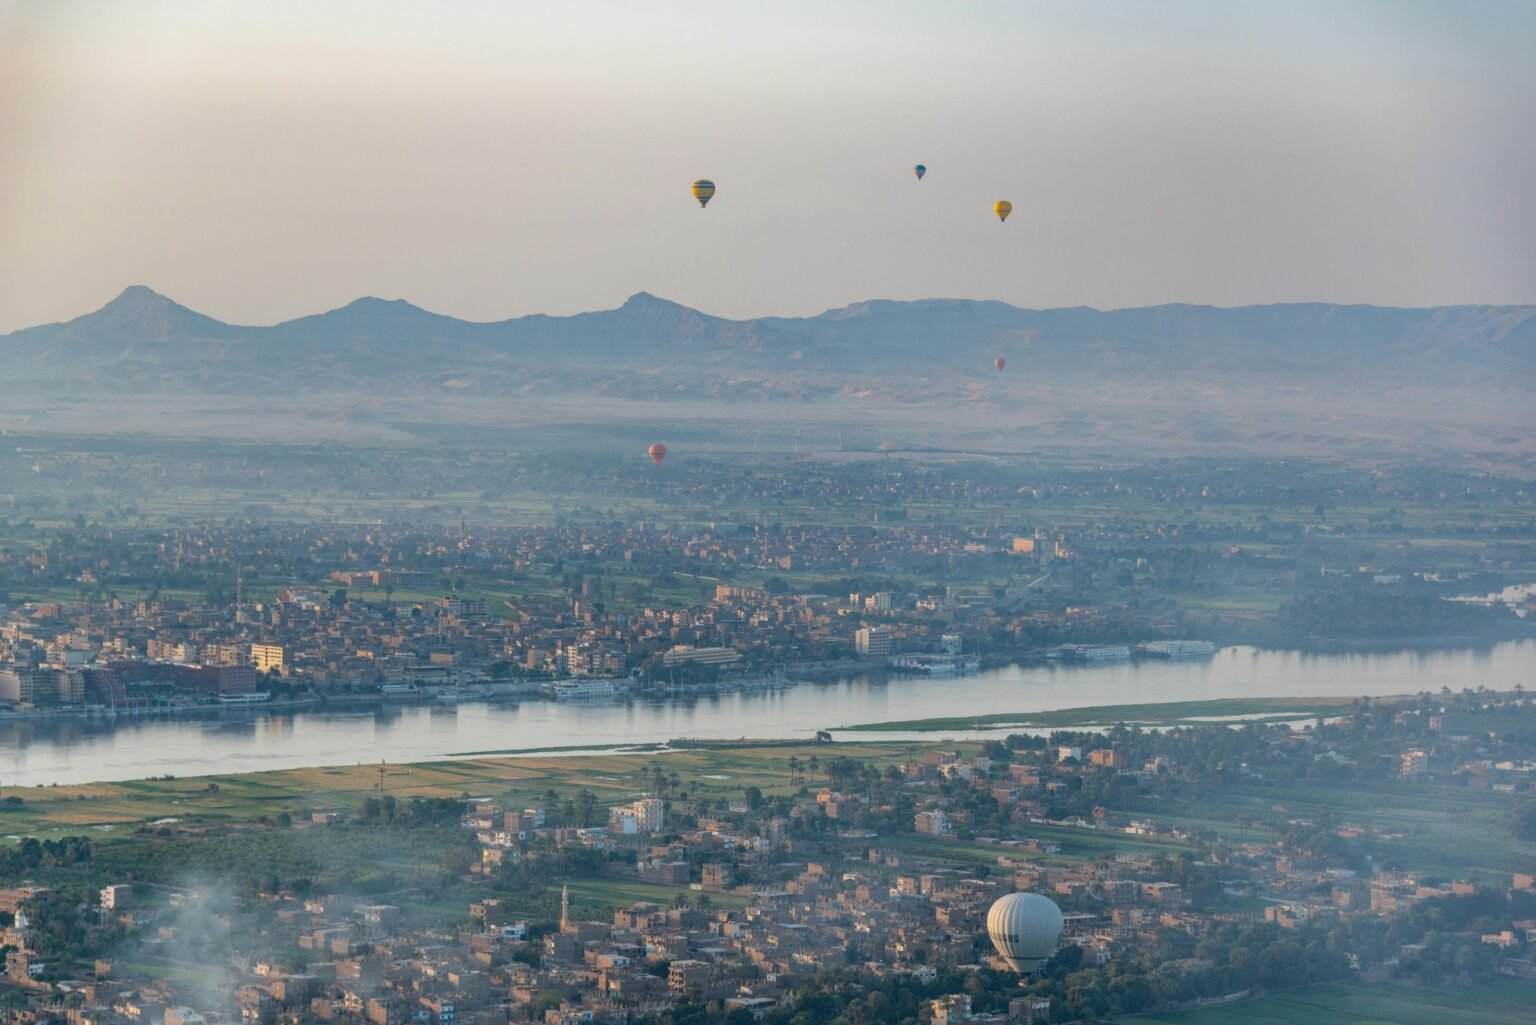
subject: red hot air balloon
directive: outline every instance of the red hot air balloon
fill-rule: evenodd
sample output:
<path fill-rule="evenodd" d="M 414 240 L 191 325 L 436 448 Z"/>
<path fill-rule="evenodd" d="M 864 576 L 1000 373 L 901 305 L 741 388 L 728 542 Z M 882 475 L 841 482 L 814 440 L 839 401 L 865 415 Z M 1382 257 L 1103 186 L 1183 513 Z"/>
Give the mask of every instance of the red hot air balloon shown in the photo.
<path fill-rule="evenodd" d="M 664 444 L 658 443 L 651 444 L 647 451 L 650 458 L 656 465 L 660 465 L 663 461 L 667 454 L 667 448 Z"/>
<path fill-rule="evenodd" d="M 1000 356 L 994 360 L 994 364 L 997 371 L 1001 372 L 1006 365 L 1006 359 Z"/>

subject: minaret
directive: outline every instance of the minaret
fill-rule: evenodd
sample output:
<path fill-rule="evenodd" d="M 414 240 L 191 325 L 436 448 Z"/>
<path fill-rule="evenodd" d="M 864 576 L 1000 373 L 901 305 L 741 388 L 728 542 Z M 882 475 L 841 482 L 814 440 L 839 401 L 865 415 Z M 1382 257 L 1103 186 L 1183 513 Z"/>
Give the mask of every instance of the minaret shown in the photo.
<path fill-rule="evenodd" d="M 568 884 L 562 884 L 561 909 L 561 919 L 560 926 L 562 933 L 569 931 L 569 901 Z"/>

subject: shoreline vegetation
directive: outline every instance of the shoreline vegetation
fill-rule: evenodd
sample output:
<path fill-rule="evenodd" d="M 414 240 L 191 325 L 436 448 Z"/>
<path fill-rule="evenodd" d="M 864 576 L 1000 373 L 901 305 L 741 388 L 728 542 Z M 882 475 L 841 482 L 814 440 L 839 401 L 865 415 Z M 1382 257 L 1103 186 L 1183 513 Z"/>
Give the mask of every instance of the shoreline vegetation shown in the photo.
<path fill-rule="evenodd" d="M 515 788 L 595 789 L 626 800 L 644 789 L 639 774 L 658 759 L 696 776 L 699 785 L 734 792 L 752 783 L 769 792 L 796 790 L 787 767 L 789 756 L 830 758 L 840 751 L 883 764 L 910 756 L 912 741 L 882 738 L 879 732 L 935 732 L 931 741 L 973 746 L 975 739 L 950 740 L 941 734 L 988 724 L 1025 729 L 1095 729 L 1119 724 L 1147 726 L 1221 726 L 1327 717 L 1346 713 L 1357 698 L 1301 698 L 1229 699 L 1089 707 L 1038 712 L 842 726 L 840 733 L 869 734 L 868 738 L 841 738 L 832 743 L 778 738 L 675 739 L 664 744 L 577 745 L 468 752 L 425 761 L 393 763 L 386 760 L 235 773 L 28 786 L 0 786 L 0 843 L 13 843 L 26 834 L 49 836 L 86 828 L 108 834 L 166 817 L 233 822 L 289 811 L 349 810 L 370 795 L 457 797 Z M 1412 701 L 1412 694 L 1368 699 L 1377 705 Z"/>
<path fill-rule="evenodd" d="M 984 728 L 1055 729 L 1089 729 L 1119 725 L 1157 726 L 1234 725 L 1250 722 L 1271 723 L 1337 715 L 1346 712 L 1356 697 L 1307 697 L 1299 698 L 1243 698 L 1096 706 L 1034 712 L 1019 712 L 893 721 L 840 726 L 838 733 L 931 732 Z M 1390 703 L 1411 700 L 1412 694 L 1371 698 L 1375 703 Z"/>

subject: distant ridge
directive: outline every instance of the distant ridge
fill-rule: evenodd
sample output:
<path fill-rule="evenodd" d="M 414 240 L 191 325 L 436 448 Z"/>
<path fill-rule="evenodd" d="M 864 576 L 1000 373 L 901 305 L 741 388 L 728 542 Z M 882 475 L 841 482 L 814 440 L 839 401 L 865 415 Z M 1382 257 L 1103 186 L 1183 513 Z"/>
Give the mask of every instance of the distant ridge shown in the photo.
<path fill-rule="evenodd" d="M 170 393 L 189 388 L 208 392 L 248 387 L 252 373 L 297 390 L 423 388 L 452 379 L 455 389 L 590 391 L 650 398 L 678 395 L 796 399 L 836 393 L 878 394 L 907 400 L 964 395 L 978 387 L 1017 388 L 1050 383 L 1081 388 L 1164 390 L 1198 381 L 1205 387 L 1373 391 L 1380 394 L 1526 389 L 1536 385 L 1536 306 L 1459 306 L 1416 309 L 1306 303 L 1223 308 L 1181 304 L 1103 311 L 1084 307 L 1030 310 L 995 301 L 951 299 L 861 301 L 811 317 L 732 320 L 716 317 L 641 291 L 614 309 L 558 317 L 534 315 L 493 322 L 471 322 L 428 311 L 405 301 L 365 297 L 329 311 L 266 326 L 231 326 L 136 284 L 97 310 L 63 323 L 38 326 L 0 336 L 0 380 L 41 382 L 87 390 L 98 386 Z M 1006 375 L 990 368 L 998 354 L 1009 361 Z"/>

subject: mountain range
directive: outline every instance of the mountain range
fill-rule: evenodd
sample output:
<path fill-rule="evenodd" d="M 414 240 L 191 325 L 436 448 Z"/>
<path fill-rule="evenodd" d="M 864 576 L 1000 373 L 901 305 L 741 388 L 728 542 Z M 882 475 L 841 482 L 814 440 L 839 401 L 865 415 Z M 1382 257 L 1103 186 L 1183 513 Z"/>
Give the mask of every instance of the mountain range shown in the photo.
<path fill-rule="evenodd" d="M 662 438 L 679 451 L 778 453 L 902 451 L 1057 454 L 1071 458 L 1150 458 L 1179 454 L 1429 460 L 1536 478 L 1536 306 L 1375 307 L 1299 303 L 1226 308 L 1179 304 L 1105 311 L 1088 308 L 1027 310 L 999 302 L 950 299 L 862 302 L 810 317 L 718 318 L 642 292 L 612 310 L 478 323 L 433 313 L 403 301 L 363 298 L 335 310 L 267 326 L 228 325 L 137 285 L 89 315 L 0 336 L 0 382 L 8 386 L 0 432 L 207 438 L 375 445 L 473 444 L 603 449 Z"/>
<path fill-rule="evenodd" d="M 640 292 L 616 309 L 559 317 L 537 315 L 483 324 L 432 313 L 404 301 L 363 298 L 335 310 L 267 326 L 239 326 L 205 316 L 143 286 L 132 286 L 97 311 L 67 321 L 0 335 L 0 379 L 53 387 L 158 392 L 248 390 L 253 376 L 299 391 L 407 389 L 591 391 L 645 398 L 655 393 L 785 399 L 841 392 L 911 398 L 914 386 L 935 397 L 962 395 L 982 382 L 1010 387 L 1161 389 L 1191 385 L 1346 393 L 1361 390 L 1450 394 L 1472 389 L 1529 391 L 1536 380 L 1536 306 L 1462 306 L 1412 309 L 1296 303 L 1232 308 L 1174 305 L 1104 311 L 1088 308 L 1029 310 L 989 300 L 867 301 L 804 318 L 722 319 Z M 1001 376 L 990 365 L 997 355 L 1009 361 Z"/>

